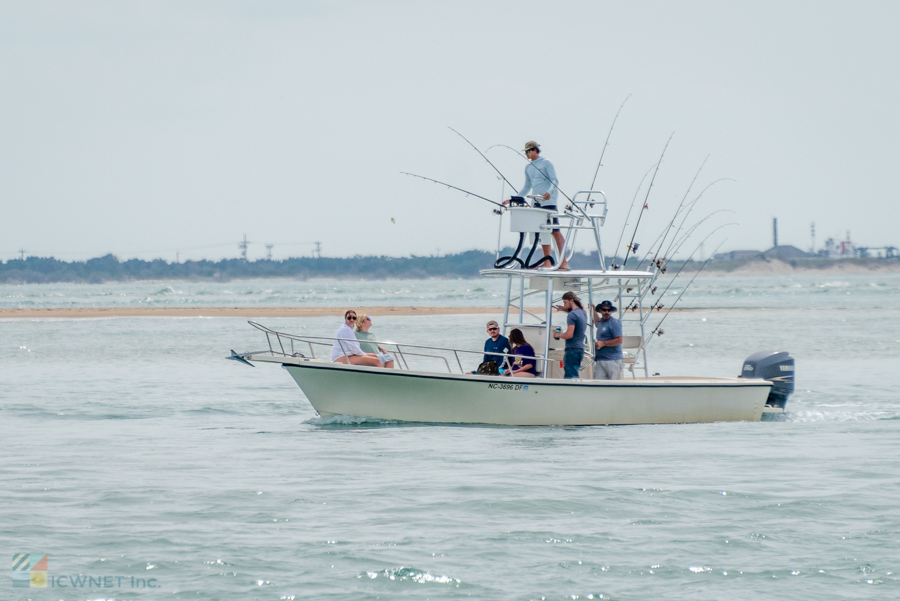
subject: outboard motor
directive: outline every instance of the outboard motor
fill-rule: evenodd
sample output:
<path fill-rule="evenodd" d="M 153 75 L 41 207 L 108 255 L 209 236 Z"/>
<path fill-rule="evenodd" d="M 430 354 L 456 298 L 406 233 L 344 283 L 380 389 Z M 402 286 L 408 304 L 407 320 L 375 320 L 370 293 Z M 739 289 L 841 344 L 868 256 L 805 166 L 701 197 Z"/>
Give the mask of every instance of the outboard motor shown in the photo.
<path fill-rule="evenodd" d="M 784 409 L 788 397 L 794 390 L 794 360 L 786 351 L 760 351 L 749 356 L 743 363 L 742 374 L 738 377 L 765 379 L 773 383 L 765 406 Z"/>

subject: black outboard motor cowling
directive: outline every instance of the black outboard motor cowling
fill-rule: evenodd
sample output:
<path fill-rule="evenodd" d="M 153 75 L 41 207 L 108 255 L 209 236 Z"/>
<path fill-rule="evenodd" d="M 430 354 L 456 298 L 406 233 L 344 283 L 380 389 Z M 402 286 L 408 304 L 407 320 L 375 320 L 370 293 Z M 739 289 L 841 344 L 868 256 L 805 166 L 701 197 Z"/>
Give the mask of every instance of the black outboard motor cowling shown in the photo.
<path fill-rule="evenodd" d="M 766 402 L 766 406 L 784 409 L 788 397 L 794 390 L 794 360 L 786 351 L 760 351 L 749 356 L 744 362 L 740 377 L 764 379 L 772 382 L 773 384 Z"/>

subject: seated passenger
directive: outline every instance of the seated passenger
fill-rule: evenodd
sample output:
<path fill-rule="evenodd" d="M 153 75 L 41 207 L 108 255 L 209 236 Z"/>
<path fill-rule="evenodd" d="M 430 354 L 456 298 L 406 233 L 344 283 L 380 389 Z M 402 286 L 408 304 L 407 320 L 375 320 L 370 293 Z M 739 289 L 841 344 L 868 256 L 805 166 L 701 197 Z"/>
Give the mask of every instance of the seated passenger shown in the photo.
<path fill-rule="evenodd" d="M 372 319 L 365 314 L 360 314 L 356 322 L 356 330 L 355 334 L 361 348 L 364 352 L 371 356 L 375 356 L 387 368 L 394 368 L 394 358 L 382 347 L 372 342 L 366 341 L 372 338 L 369 330 L 373 324 Z"/>
<path fill-rule="evenodd" d="M 482 365 L 489 361 L 495 362 L 498 369 L 502 368 L 506 364 L 507 358 L 502 355 L 506 354 L 510 354 L 510 347 L 509 340 L 504 336 L 500 334 L 500 330 L 498 322 L 494 320 L 489 320 L 486 325 L 487 331 L 490 337 L 485 341 L 484 348 L 484 353 L 482 361 Z M 474 374 L 478 373 L 477 370 L 467 373 Z M 502 353 L 501 355 L 493 354 L 494 353 Z"/>
<path fill-rule="evenodd" d="M 517 356 L 512 361 L 512 365 L 510 370 L 506 371 L 504 375 L 516 377 L 525 377 L 532 378 L 536 377 L 536 364 L 535 353 L 533 347 L 527 343 L 521 330 L 515 328 L 510 331 L 509 340 L 513 346 L 513 354 Z"/>
<path fill-rule="evenodd" d="M 357 318 L 355 311 L 350 310 L 345 313 L 345 323 L 336 331 L 331 358 L 333 362 L 348 364 L 378 367 L 382 367 L 382 363 L 377 357 L 366 354 L 361 348 L 357 340 L 352 328 Z"/>

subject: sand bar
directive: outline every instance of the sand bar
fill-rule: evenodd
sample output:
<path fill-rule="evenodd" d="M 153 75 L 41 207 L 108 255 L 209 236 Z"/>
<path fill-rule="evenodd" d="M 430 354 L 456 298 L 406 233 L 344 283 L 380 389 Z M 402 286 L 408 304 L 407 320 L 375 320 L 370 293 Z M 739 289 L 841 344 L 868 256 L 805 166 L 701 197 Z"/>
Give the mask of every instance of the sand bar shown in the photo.
<path fill-rule="evenodd" d="M 252 318 L 341 316 L 346 309 L 352 308 L 358 312 L 374 316 L 446 315 L 457 314 L 502 314 L 503 309 L 499 307 L 427 307 L 405 306 L 378 306 L 374 307 L 169 307 L 124 307 L 68 308 L 0 309 L 0 319 L 18 318 L 25 319 L 66 319 L 120 317 L 231 317 Z"/>
<path fill-rule="evenodd" d="M 141 307 L 102 307 L 98 308 L 70 308 L 0 309 L 0 319 L 67 319 L 90 318 L 152 317 L 211 317 L 266 318 L 342 316 L 346 308 L 323 307 Z M 503 307 L 429 307 L 407 306 L 376 306 L 374 307 L 346 307 L 373 316 L 406 316 L 425 315 L 486 314 L 497 316 L 503 314 Z M 539 314 L 543 312 L 543 307 L 535 307 L 531 310 Z M 677 312 L 694 310 L 677 308 L 671 311 Z"/>

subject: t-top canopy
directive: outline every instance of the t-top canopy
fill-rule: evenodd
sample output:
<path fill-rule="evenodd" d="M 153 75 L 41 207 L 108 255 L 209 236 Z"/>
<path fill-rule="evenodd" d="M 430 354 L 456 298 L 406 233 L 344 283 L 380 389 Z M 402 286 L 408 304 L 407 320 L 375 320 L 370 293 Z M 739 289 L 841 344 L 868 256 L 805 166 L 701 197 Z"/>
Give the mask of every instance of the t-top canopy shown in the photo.
<path fill-rule="evenodd" d="M 584 278 L 599 279 L 649 279 L 653 277 L 652 272 L 640 271 L 606 270 L 569 270 L 565 271 L 559 270 L 523 269 L 489 269 L 480 271 L 481 275 L 488 277 L 520 277 L 566 279 Z"/>

